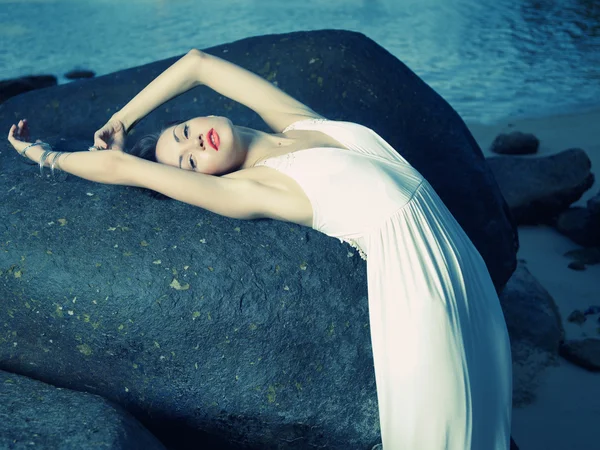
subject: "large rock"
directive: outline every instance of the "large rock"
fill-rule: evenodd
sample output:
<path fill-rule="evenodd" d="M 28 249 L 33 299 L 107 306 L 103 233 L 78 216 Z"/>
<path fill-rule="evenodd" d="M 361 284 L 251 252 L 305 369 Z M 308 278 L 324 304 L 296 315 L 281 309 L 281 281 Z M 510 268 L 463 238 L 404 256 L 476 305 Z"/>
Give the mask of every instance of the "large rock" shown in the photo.
<path fill-rule="evenodd" d="M 564 330 L 559 310 L 550 294 L 546 290 L 531 274 L 523 263 L 519 263 L 517 269 L 507 284 L 500 297 L 510 338 L 513 364 L 513 406 L 523 406 L 532 402 L 536 397 L 535 393 L 544 369 L 549 366 L 558 365 L 559 348 L 564 339 Z"/>
<path fill-rule="evenodd" d="M 27 165 L 1 141 L 2 191 L 0 237 L 0 313 L 4 324 L 0 336 L 0 368 L 29 375 L 60 386 L 101 394 L 135 414 L 153 433 L 174 448 L 250 448 L 273 449 L 293 448 L 366 449 L 379 441 L 377 403 L 369 329 L 365 262 L 347 245 L 303 226 L 269 220 L 241 221 L 222 217 L 184 203 L 155 200 L 134 188 L 95 184 L 74 177 L 54 186 L 35 177 L 36 168 Z M 445 101 L 396 58 L 362 34 L 342 31 L 322 31 L 251 38 L 205 50 L 259 73 L 328 118 L 358 122 L 376 130 L 421 171 L 439 193 L 482 253 L 498 290 L 502 288 L 516 266 L 517 235 L 508 210 L 482 154 L 460 117 Z M 7 130 L 16 117 L 28 117 L 33 136 L 61 144 L 61 149 L 86 150 L 97 127 L 179 57 L 112 74 L 17 97 L 0 106 L 0 128 Z M 224 114 L 239 124 L 269 131 L 256 114 L 202 86 L 161 106 L 137 125 L 133 138 L 158 129 L 169 120 L 209 114 Z"/>
<path fill-rule="evenodd" d="M 585 151 L 581 149 L 569 149 L 560 153 L 546 157 L 538 158 L 524 158 L 512 156 L 486 158 L 498 182 L 515 220 L 519 224 L 533 224 L 548 223 L 554 221 L 557 215 L 568 208 L 570 204 L 578 200 L 594 183 L 594 176 L 591 170 L 591 162 Z"/>
<path fill-rule="evenodd" d="M 162 450 L 166 448 L 134 418 L 120 407 L 111 403 L 96 395 L 57 388 L 48 384 L 22 376 L 0 371 L 0 449 L 21 449 L 34 448 L 72 450 L 90 449 L 127 450 Z"/>
<path fill-rule="evenodd" d="M 451 106 L 403 63 L 363 34 L 353 32 L 329 30 L 254 37 L 204 50 L 231 61 L 259 74 L 329 119 L 354 121 L 374 129 L 427 178 L 470 237 L 484 258 L 496 286 L 500 291 L 516 267 L 517 232 L 504 199 L 479 147 L 461 118 Z M 94 132 L 144 87 L 182 55 L 89 80 L 83 80 L 20 96 L 0 107 L 0 125 L 7 130 L 17 117 L 27 116 L 33 133 L 56 142 L 59 136 L 78 144 L 84 138 L 91 146 Z M 224 97 L 205 86 L 199 86 L 156 109 L 135 127 L 131 142 L 141 135 L 156 131 L 169 120 L 212 114 L 229 116 L 234 123 L 271 132 L 257 114 L 242 105 Z"/>

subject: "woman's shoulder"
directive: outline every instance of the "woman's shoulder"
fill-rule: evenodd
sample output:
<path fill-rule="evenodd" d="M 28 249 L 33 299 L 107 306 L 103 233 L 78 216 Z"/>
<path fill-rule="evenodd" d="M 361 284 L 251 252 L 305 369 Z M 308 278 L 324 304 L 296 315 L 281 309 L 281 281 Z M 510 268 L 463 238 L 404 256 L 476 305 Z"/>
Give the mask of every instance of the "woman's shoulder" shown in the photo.
<path fill-rule="evenodd" d="M 288 131 L 295 130 L 299 128 L 304 125 L 304 126 L 308 126 L 325 122 L 330 120 L 321 116 L 317 117 L 312 117 L 299 119 L 294 121 L 283 130 L 283 133 L 286 133 Z"/>

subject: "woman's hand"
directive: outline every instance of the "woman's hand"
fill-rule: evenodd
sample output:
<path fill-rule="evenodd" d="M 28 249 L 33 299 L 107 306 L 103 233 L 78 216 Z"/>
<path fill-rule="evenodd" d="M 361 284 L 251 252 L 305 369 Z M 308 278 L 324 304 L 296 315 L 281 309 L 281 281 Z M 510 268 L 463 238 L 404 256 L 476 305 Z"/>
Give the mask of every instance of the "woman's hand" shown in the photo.
<path fill-rule="evenodd" d="M 9 130 L 8 139 L 9 143 L 20 153 L 27 147 L 31 144 L 30 140 L 28 124 L 26 119 L 23 119 L 18 122 L 17 126 L 13 124 Z M 36 142 L 41 142 L 40 140 L 36 140 Z"/>
<path fill-rule="evenodd" d="M 112 150 L 124 151 L 126 136 L 126 130 L 124 125 L 119 119 L 111 118 L 104 126 L 95 132 L 94 137 L 94 146 L 102 151 L 107 149 Z"/>

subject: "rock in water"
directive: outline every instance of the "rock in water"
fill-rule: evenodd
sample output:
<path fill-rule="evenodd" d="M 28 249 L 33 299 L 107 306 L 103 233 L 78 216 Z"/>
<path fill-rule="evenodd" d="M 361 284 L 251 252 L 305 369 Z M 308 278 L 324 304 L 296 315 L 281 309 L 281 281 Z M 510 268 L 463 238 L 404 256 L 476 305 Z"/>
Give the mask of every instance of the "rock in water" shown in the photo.
<path fill-rule="evenodd" d="M 350 246 L 303 226 L 270 220 L 239 221 L 174 201 L 156 201 L 135 188 L 95 184 L 73 177 L 55 186 L 34 177 L 37 168 L 28 165 L 1 140 L 0 214 L 0 312 L 4 324 L 0 338 L 0 368 L 30 374 L 41 380 L 102 395 L 129 410 L 170 448 L 191 447 L 282 449 L 294 448 L 365 449 L 379 442 L 377 399 L 370 340 L 365 263 Z M 517 234 L 508 209 L 480 150 L 461 118 L 441 97 L 393 55 L 360 33 L 331 30 L 254 37 L 204 50 L 261 75 L 329 119 L 359 122 L 377 131 L 429 180 L 483 255 L 498 291 L 505 285 L 516 265 Z M 21 96 L 0 105 L 0 128 L 8 129 L 16 114 L 29 119 L 32 134 L 66 149 L 86 150 L 95 132 L 117 110 L 181 56 Z M 135 138 L 157 130 L 169 120 L 212 114 L 228 116 L 234 123 L 270 132 L 257 114 L 202 85 L 156 109 L 135 127 Z M 84 140 L 87 146 L 71 147 Z"/>
<path fill-rule="evenodd" d="M 88 78 L 92 78 L 95 76 L 95 72 L 85 69 L 74 69 L 64 74 L 65 78 L 73 80 L 77 79 Z"/>
<path fill-rule="evenodd" d="M 4 80 L 0 80 L 0 103 L 2 103 L 8 99 L 27 92 L 57 85 L 57 78 L 52 75 L 33 75 L 29 76 L 25 76 L 13 79 Z"/>

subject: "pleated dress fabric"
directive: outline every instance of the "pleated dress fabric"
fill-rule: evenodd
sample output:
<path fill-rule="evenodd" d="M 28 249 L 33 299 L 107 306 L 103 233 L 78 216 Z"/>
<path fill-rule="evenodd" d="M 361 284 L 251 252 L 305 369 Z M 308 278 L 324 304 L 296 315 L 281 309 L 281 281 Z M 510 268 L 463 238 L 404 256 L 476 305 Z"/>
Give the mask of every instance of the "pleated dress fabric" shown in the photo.
<path fill-rule="evenodd" d="M 273 168 L 295 180 L 310 200 L 313 210 L 313 229 L 352 245 L 366 261 L 370 324 L 383 450 L 509 450 L 512 401 L 512 368 L 509 338 L 500 302 L 483 258 L 427 180 L 382 138 L 370 128 L 356 123 L 323 119 L 308 119 L 294 123 L 285 130 L 317 130 L 331 137 L 347 148 L 310 148 L 267 159 L 258 164 Z"/>

